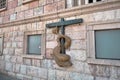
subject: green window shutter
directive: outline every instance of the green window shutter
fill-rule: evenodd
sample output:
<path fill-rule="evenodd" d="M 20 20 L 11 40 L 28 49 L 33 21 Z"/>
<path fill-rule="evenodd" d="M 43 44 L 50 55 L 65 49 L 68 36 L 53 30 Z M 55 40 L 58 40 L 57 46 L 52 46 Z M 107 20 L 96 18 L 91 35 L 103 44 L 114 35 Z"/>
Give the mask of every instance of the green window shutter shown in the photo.
<path fill-rule="evenodd" d="M 28 49 L 28 54 L 32 54 L 39 55 L 41 54 L 41 35 L 29 35 L 28 38 L 28 45 L 27 49 L 28 47 L 27 51 Z"/>
<path fill-rule="evenodd" d="M 95 49 L 96 51 L 95 50 L 96 54 L 96 58 L 111 59 L 120 59 L 120 30 L 102 30 L 98 31 L 95 31 Z"/>

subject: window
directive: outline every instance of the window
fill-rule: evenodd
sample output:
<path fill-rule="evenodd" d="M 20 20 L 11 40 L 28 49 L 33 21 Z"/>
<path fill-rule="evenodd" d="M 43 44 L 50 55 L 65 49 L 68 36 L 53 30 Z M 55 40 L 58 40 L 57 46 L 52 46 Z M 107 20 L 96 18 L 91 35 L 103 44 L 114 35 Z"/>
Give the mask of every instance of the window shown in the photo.
<path fill-rule="evenodd" d="M 101 1 L 105 1 L 103 0 L 66 0 L 66 7 L 68 8 L 76 6 L 85 5 L 86 4 L 93 3 Z"/>
<path fill-rule="evenodd" d="M 3 35 L 0 35 L 0 57 L 3 53 Z"/>
<path fill-rule="evenodd" d="M 33 58 L 31 57 L 35 58 L 36 56 L 34 55 L 37 55 L 38 59 L 41 55 L 42 57 L 45 53 L 45 40 L 44 36 L 43 31 L 27 31 L 29 32 L 25 32 L 24 41 L 24 53 L 23 57 L 26 57 Z"/>
<path fill-rule="evenodd" d="M 0 0 L 0 11 L 6 9 L 6 6 L 7 2 L 6 4 L 7 0 Z"/>
<path fill-rule="evenodd" d="M 88 0 L 89 3 L 93 3 L 93 0 Z"/>
<path fill-rule="evenodd" d="M 26 53 L 31 54 L 40 55 L 41 53 L 41 35 L 28 35 L 27 39 L 28 37 L 27 50 L 28 52 Z"/>
<path fill-rule="evenodd" d="M 119 19 L 118 21 L 114 21 L 110 23 L 109 22 L 105 22 L 100 24 L 98 23 L 94 24 L 90 24 L 87 28 L 87 55 L 88 59 L 87 61 L 88 63 L 97 64 L 112 65 L 116 66 L 120 66 L 119 62 L 120 60 L 120 25 L 119 21 L 120 23 Z"/>
<path fill-rule="evenodd" d="M 85 0 L 85 4 L 93 3 L 101 1 L 105 1 L 103 0 Z"/>
<path fill-rule="evenodd" d="M 99 59 L 120 59 L 120 29 L 116 29 L 114 30 L 101 30 L 95 31 L 95 47 L 96 53 L 95 51 L 96 55 L 96 58 Z"/>
<path fill-rule="evenodd" d="M 66 0 L 66 2 L 67 8 L 77 6 L 85 4 L 85 1 L 83 0 Z"/>

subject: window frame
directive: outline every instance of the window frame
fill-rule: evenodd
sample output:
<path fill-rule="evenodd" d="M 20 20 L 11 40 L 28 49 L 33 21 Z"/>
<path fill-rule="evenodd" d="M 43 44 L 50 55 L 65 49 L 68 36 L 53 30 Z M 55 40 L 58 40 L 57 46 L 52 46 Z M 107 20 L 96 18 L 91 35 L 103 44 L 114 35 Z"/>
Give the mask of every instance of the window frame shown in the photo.
<path fill-rule="evenodd" d="M 0 12 L 6 10 L 7 9 L 8 1 L 9 0 L 6 0 L 6 4 L 5 7 L 0 9 Z"/>
<path fill-rule="evenodd" d="M 34 58 L 43 59 L 45 55 L 45 35 L 43 33 L 45 32 L 39 30 L 35 31 L 26 31 L 24 34 L 24 51 L 23 49 L 24 53 L 22 56 L 28 58 Z M 36 55 L 37 54 L 29 54 L 27 50 L 28 50 L 28 46 L 27 48 L 28 44 L 28 36 L 30 36 L 31 35 L 41 35 L 41 50 L 40 54 Z"/>
<path fill-rule="evenodd" d="M 0 50 L 1 52 L 0 51 L 0 56 L 4 55 L 3 54 L 4 42 L 4 35 L 2 34 L 0 34 L 0 38 L 2 38 L 2 46 Z"/>
<path fill-rule="evenodd" d="M 120 66 L 119 61 L 120 63 L 120 60 L 116 60 L 106 59 L 96 59 L 95 48 L 95 33 L 94 35 L 95 30 L 101 30 L 116 29 L 120 29 L 120 22 L 118 19 L 117 21 L 115 20 L 111 21 L 101 22 L 92 23 L 88 25 L 87 26 L 87 62 L 90 64 L 96 64 L 109 65 Z"/>

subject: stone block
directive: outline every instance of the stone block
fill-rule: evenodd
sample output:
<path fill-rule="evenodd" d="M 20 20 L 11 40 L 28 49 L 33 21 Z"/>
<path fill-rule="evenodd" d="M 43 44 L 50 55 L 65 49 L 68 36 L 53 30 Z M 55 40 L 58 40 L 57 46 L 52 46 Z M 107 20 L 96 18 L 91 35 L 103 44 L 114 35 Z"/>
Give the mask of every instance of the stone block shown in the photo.
<path fill-rule="evenodd" d="M 115 19 L 115 12 L 116 14 L 115 10 L 110 10 L 112 11 L 105 11 L 104 14 L 104 20 L 111 20 Z"/>
<path fill-rule="evenodd" d="M 17 46 L 18 48 L 22 48 L 23 46 L 23 42 L 17 42 Z"/>
<path fill-rule="evenodd" d="M 17 37 L 18 36 L 18 32 L 13 32 L 12 35 L 12 37 Z M 13 27 L 13 30 L 11 31 L 15 31 L 20 30 L 16 27 Z"/>
<path fill-rule="evenodd" d="M 3 53 L 4 54 L 8 54 L 9 52 L 9 48 L 4 48 Z"/>
<path fill-rule="evenodd" d="M 14 72 L 16 73 L 20 73 L 20 71 L 21 65 L 19 64 L 15 64 Z"/>
<path fill-rule="evenodd" d="M 13 64 L 9 62 L 6 62 L 5 69 L 6 70 L 12 72 L 13 70 Z"/>
<path fill-rule="evenodd" d="M 15 51 L 15 55 L 19 55 L 18 56 L 23 54 L 23 49 L 19 48 L 16 48 Z"/>
<path fill-rule="evenodd" d="M 11 15 L 10 16 L 10 21 L 12 21 L 16 20 L 16 13 Z"/>
<path fill-rule="evenodd" d="M 56 80 L 56 71 L 51 69 L 49 69 L 48 72 L 48 80 Z"/>
<path fill-rule="evenodd" d="M 65 71 L 56 70 L 56 80 L 70 80 L 69 76 L 69 72 Z"/>
<path fill-rule="evenodd" d="M 44 11 L 45 13 L 49 12 L 53 12 L 57 11 L 57 3 L 52 3 L 54 4 L 48 4 L 44 6 Z M 50 1 L 51 1 L 52 0 L 50 0 Z"/>
<path fill-rule="evenodd" d="M 23 75 L 21 74 L 16 74 L 16 77 L 19 79 L 23 80 Z"/>
<path fill-rule="evenodd" d="M 48 73 L 47 69 L 43 68 L 39 68 L 38 71 L 38 77 L 45 79 L 47 79 L 47 75 L 48 77 L 47 73 Z"/>
<path fill-rule="evenodd" d="M 23 64 L 23 59 L 20 55 L 19 57 L 18 55 L 17 60 L 16 62 L 21 64 L 22 62 Z"/>
<path fill-rule="evenodd" d="M 23 80 L 33 80 L 32 77 L 32 76 L 23 75 Z"/>
<path fill-rule="evenodd" d="M 24 4 L 26 5 L 21 5 L 20 8 L 21 11 L 25 11 L 29 9 L 29 4 Z"/>
<path fill-rule="evenodd" d="M 85 31 L 86 30 L 86 26 L 83 24 L 74 24 L 71 26 L 69 26 L 65 28 L 66 33 L 69 32 L 67 33 L 74 31 L 74 32 Z M 73 17 L 70 17 L 70 19 L 68 17 L 68 21 L 69 20 L 73 20 L 71 18 Z M 75 19 L 74 17 L 73 19 Z"/>
<path fill-rule="evenodd" d="M 9 48 L 9 53 L 10 55 L 14 55 L 15 52 L 13 51 L 15 51 L 14 48 Z"/>
<path fill-rule="evenodd" d="M 22 12 L 18 12 L 17 15 L 17 20 L 19 20 L 24 19 L 25 15 L 23 11 Z"/>
<path fill-rule="evenodd" d="M 44 0 L 39 0 L 39 6 L 42 6 L 46 4 L 46 1 Z"/>
<path fill-rule="evenodd" d="M 117 78 L 120 79 L 120 67 L 118 67 L 117 70 L 118 71 L 117 74 Z"/>
<path fill-rule="evenodd" d="M 18 15 L 18 12 L 22 11 L 21 10 L 21 6 L 17 6 L 15 9 L 15 13 L 16 11 Z"/>
<path fill-rule="evenodd" d="M 46 24 L 43 22 L 37 22 L 37 26 L 36 30 L 42 30 L 40 31 L 45 30 Z"/>
<path fill-rule="evenodd" d="M 11 56 L 7 55 L 6 54 L 5 59 L 6 62 L 10 62 Z"/>
<path fill-rule="evenodd" d="M 103 77 L 96 77 L 95 80 L 111 80 L 109 78 Z"/>
<path fill-rule="evenodd" d="M 6 47 L 8 48 L 12 47 L 12 43 L 11 42 L 7 42 L 9 43 L 6 43 Z"/>
<path fill-rule="evenodd" d="M 18 6 L 21 6 L 22 4 L 22 0 L 18 0 Z"/>
<path fill-rule="evenodd" d="M 3 17 L 3 21 L 4 23 L 9 21 L 10 16 L 8 15 L 7 15 Z"/>
<path fill-rule="evenodd" d="M 94 16 L 93 17 L 95 21 L 100 21 L 104 20 L 104 12 L 99 12 L 95 13 L 92 13 L 94 14 L 90 16 Z"/>
<path fill-rule="evenodd" d="M 72 49 L 76 50 L 80 49 L 81 50 L 85 50 L 86 48 L 86 41 L 84 40 L 72 40 L 70 49 L 74 50 Z"/>
<path fill-rule="evenodd" d="M 35 77 L 38 77 L 39 75 L 38 71 L 40 70 L 36 67 L 32 66 L 31 66 L 27 68 L 27 75 Z"/>
<path fill-rule="evenodd" d="M 53 0 L 46 0 L 46 4 L 53 3 L 55 1 Z"/>
<path fill-rule="evenodd" d="M 120 18 L 120 9 L 117 9 L 116 14 L 116 18 Z"/>
<path fill-rule="evenodd" d="M 24 37 L 23 36 L 19 36 L 15 38 L 16 39 L 14 40 L 19 42 L 25 40 L 23 39 Z"/>
<path fill-rule="evenodd" d="M 32 22 L 31 30 L 36 30 L 37 26 L 37 23 L 35 21 L 33 24 Z"/>
<path fill-rule="evenodd" d="M 52 60 L 41 60 L 41 66 L 44 68 L 53 68 L 53 64 Z"/>
<path fill-rule="evenodd" d="M 68 68 L 68 70 L 73 72 L 84 73 L 85 72 L 85 68 L 83 67 L 85 67 L 85 63 L 84 62 L 76 61 L 72 61 L 72 65 L 73 63 L 72 67 Z"/>
<path fill-rule="evenodd" d="M 71 32 L 67 32 L 66 35 L 70 37 L 72 39 L 86 39 L 86 32 L 85 31 L 81 31 L 77 32 L 78 31 L 74 32 L 73 31 Z"/>
<path fill-rule="evenodd" d="M 43 14 L 43 7 L 38 7 L 34 9 L 34 16 L 36 16 L 42 14 Z"/>
<path fill-rule="evenodd" d="M 34 1 L 30 3 L 29 4 L 29 8 L 32 9 L 38 7 L 39 3 L 39 1 L 37 0 L 35 1 Z"/>
<path fill-rule="evenodd" d="M 57 41 L 48 41 L 50 42 L 46 42 L 46 48 L 55 48 L 56 45 L 57 47 Z"/>
<path fill-rule="evenodd" d="M 33 17 L 33 9 L 25 11 L 25 18 L 29 18 Z"/>
<path fill-rule="evenodd" d="M 102 77 L 110 77 L 110 68 L 111 70 L 110 66 L 98 65 L 91 65 L 90 68 L 91 74 L 94 75 Z"/>
<path fill-rule="evenodd" d="M 32 65 L 32 59 L 25 58 L 24 60 L 24 64 L 28 65 Z"/>
<path fill-rule="evenodd" d="M 1 60 L 0 61 L 0 71 L 4 70 L 5 68 L 5 62 Z"/>
<path fill-rule="evenodd" d="M 61 10 L 65 9 L 65 0 L 60 0 L 62 1 L 58 1 L 57 4 L 57 10 Z"/>
<path fill-rule="evenodd" d="M 85 61 L 87 57 L 86 55 L 86 51 L 82 50 L 74 50 L 70 51 L 70 54 L 71 56 L 74 60 Z"/>
<path fill-rule="evenodd" d="M 17 43 L 16 42 L 12 42 L 12 47 L 15 48 L 17 47 Z"/>
<path fill-rule="evenodd" d="M 20 32 L 19 30 L 18 35 L 19 36 L 24 36 L 24 32 L 22 31 Z"/>
<path fill-rule="evenodd" d="M 20 25 L 19 27 L 19 31 L 26 31 L 26 25 L 24 24 L 25 25 Z M 24 37 L 23 36 L 18 36 L 21 37 L 21 40 L 22 42 Z M 29 27 L 30 27 L 30 26 L 29 25 Z"/>
<path fill-rule="evenodd" d="M 37 77 L 34 77 L 31 79 L 36 80 L 41 80 L 41 79 Z"/>
<path fill-rule="evenodd" d="M 4 22 L 3 21 L 3 17 L 0 17 L 0 23 Z"/>
<path fill-rule="evenodd" d="M 12 63 L 16 63 L 17 59 L 17 57 L 16 56 L 12 56 L 10 60 Z"/>
<path fill-rule="evenodd" d="M 96 75 L 106 77 L 110 77 L 110 67 L 108 66 L 97 66 Z"/>
<path fill-rule="evenodd" d="M 8 72 L 8 75 L 12 77 L 15 77 L 16 74 L 13 72 Z"/>
<path fill-rule="evenodd" d="M 113 78 L 117 78 L 118 70 L 118 68 L 117 67 L 112 67 L 111 70 L 110 74 L 111 72 L 111 77 Z"/>
<path fill-rule="evenodd" d="M 46 58 L 52 59 L 50 58 L 52 58 L 53 50 L 54 49 L 46 49 Z"/>
<path fill-rule="evenodd" d="M 38 59 L 32 59 L 32 65 L 38 67 L 42 66 L 41 65 L 41 61 Z"/>
<path fill-rule="evenodd" d="M 48 41 L 56 40 L 55 39 L 55 35 L 53 34 L 47 34 L 46 39 Z"/>
<path fill-rule="evenodd" d="M 21 65 L 20 68 L 20 73 L 26 75 L 27 73 L 27 66 L 25 65 Z"/>
<path fill-rule="evenodd" d="M 70 74 L 70 80 L 94 80 L 94 77 L 90 75 L 84 74 L 74 73 L 74 72 Z"/>

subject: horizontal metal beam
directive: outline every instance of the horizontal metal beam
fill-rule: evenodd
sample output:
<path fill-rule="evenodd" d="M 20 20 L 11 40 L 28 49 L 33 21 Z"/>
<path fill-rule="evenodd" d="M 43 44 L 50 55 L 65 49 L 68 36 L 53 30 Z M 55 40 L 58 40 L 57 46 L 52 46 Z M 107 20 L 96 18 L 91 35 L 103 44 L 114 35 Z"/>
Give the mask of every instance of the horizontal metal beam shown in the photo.
<path fill-rule="evenodd" d="M 83 21 L 83 19 L 73 19 L 75 20 L 70 20 L 58 22 L 46 24 L 47 29 L 48 28 L 52 28 L 57 26 L 58 27 L 70 25 L 80 23 L 84 22 Z"/>

